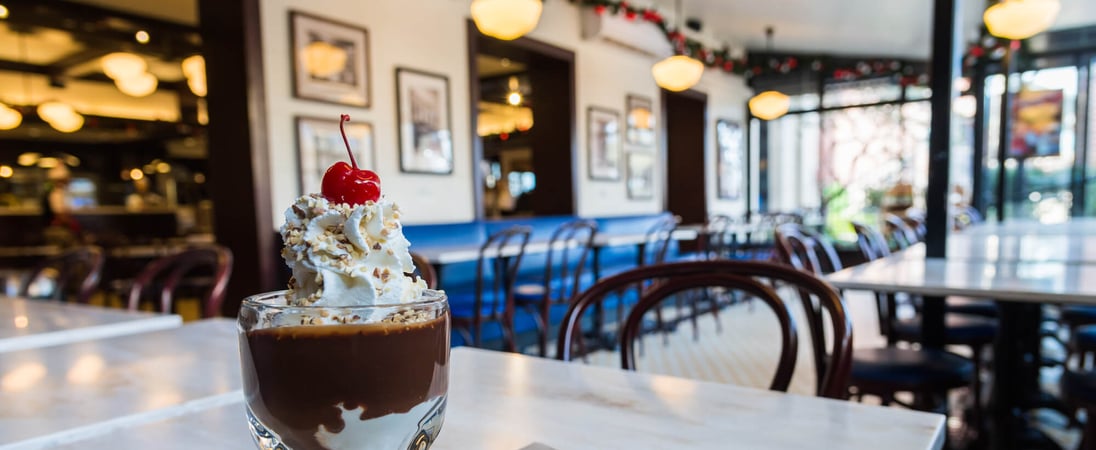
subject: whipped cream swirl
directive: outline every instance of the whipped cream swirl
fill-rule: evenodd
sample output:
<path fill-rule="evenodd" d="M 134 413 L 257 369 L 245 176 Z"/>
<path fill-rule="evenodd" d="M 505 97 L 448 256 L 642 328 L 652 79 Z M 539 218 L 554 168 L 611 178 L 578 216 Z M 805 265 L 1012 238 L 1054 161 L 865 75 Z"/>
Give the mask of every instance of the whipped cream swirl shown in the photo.
<path fill-rule="evenodd" d="M 386 304 L 409 303 L 419 300 L 426 287 L 424 280 L 405 275 L 414 272 L 414 266 L 408 250 L 410 244 L 403 234 L 397 205 L 383 196 L 379 201 L 352 206 L 344 203 L 331 203 L 318 193 L 301 197 L 284 212 L 286 221 L 280 230 L 285 244 L 282 255 L 292 271 L 287 298 L 289 304 L 295 306 L 362 306 Z"/>

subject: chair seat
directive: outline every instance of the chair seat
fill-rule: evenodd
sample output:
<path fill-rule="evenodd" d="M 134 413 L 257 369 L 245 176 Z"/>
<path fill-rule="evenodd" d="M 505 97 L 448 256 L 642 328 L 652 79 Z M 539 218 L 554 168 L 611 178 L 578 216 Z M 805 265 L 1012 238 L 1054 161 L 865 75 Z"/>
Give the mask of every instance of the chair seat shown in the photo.
<path fill-rule="evenodd" d="M 911 391 L 944 390 L 965 386 L 971 382 L 974 371 L 973 363 L 965 358 L 942 350 L 922 349 L 918 350 L 889 347 L 870 349 L 858 349 L 853 352 L 853 361 L 850 379 L 850 383 L 863 389 L 877 388 L 889 391 Z"/>
<path fill-rule="evenodd" d="M 543 281 L 516 284 L 514 291 L 515 302 L 522 303 L 540 302 L 544 298 L 545 288 Z M 552 300 L 559 298 L 559 291 L 571 292 L 574 281 L 573 277 L 569 277 L 565 280 L 555 279 L 548 285 L 552 290 Z M 593 284 L 594 280 L 591 274 L 583 274 L 580 280 L 579 293 Z"/>
<path fill-rule="evenodd" d="M 988 318 L 955 314 L 947 314 L 945 321 L 946 331 L 945 340 L 947 345 L 984 345 L 992 342 L 997 332 L 997 321 Z M 893 330 L 895 336 L 898 340 L 910 342 L 918 342 L 922 340 L 921 319 L 911 319 L 898 321 L 895 325 Z"/>
<path fill-rule="evenodd" d="M 1075 325 L 1092 324 L 1096 324 L 1096 306 L 1064 306 L 1060 309 L 1060 313 L 1059 317 L 1061 321 Z"/>
<path fill-rule="evenodd" d="M 998 317 L 998 308 L 994 301 L 986 299 L 979 299 L 967 297 L 959 297 L 953 296 L 947 298 L 946 312 L 951 313 L 985 317 Z"/>
<path fill-rule="evenodd" d="M 1067 370 L 1062 375 L 1060 381 L 1061 394 L 1067 402 L 1085 405 L 1089 405 L 1096 404 L 1096 373 L 1092 372 L 1076 372 Z"/>

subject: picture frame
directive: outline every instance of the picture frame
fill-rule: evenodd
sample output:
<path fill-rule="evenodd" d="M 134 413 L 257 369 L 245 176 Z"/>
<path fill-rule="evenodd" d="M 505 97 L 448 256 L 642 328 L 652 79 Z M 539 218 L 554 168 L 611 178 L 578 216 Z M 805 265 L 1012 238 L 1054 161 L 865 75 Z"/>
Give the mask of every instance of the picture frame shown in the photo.
<path fill-rule="evenodd" d="M 621 151 L 622 145 L 621 141 L 620 116 L 619 112 L 605 108 L 592 106 L 587 108 L 587 137 L 588 175 L 591 180 L 598 180 L 615 181 L 620 179 Z"/>
<path fill-rule="evenodd" d="M 292 64 L 292 88 L 294 97 L 304 99 L 343 105 L 368 108 L 371 104 L 369 61 L 369 37 L 366 28 L 297 11 L 289 11 Z"/>
<path fill-rule="evenodd" d="M 442 175 L 451 174 L 454 168 L 452 142 L 451 106 L 450 101 L 449 82 L 447 76 L 406 68 L 397 67 L 396 72 L 398 132 L 399 138 L 399 155 L 401 172 Z"/>
<path fill-rule="evenodd" d="M 745 174 L 743 126 L 738 122 L 725 119 L 717 119 L 715 129 L 716 137 L 717 175 L 717 198 L 727 200 L 736 200 L 741 197 L 744 186 Z"/>
<path fill-rule="evenodd" d="M 328 167 L 339 161 L 348 161 L 346 150 L 339 128 L 339 119 L 296 116 L 295 121 L 298 154 L 299 186 L 302 193 L 311 192 L 320 192 L 323 176 Z M 374 145 L 374 129 L 370 122 L 353 121 L 344 125 L 349 143 L 359 167 L 373 170 L 376 166 L 376 153 Z"/>
<path fill-rule="evenodd" d="M 627 144 L 645 147 L 654 147 L 655 143 L 655 133 L 656 119 L 653 109 L 653 103 L 650 98 L 632 94 L 628 94 L 626 98 L 626 115 L 625 122 L 626 126 L 625 139 Z"/>
<path fill-rule="evenodd" d="M 626 154 L 626 168 L 627 176 L 626 181 L 628 198 L 633 200 L 654 199 L 655 165 L 655 157 L 651 152 L 641 151 L 633 151 Z"/>

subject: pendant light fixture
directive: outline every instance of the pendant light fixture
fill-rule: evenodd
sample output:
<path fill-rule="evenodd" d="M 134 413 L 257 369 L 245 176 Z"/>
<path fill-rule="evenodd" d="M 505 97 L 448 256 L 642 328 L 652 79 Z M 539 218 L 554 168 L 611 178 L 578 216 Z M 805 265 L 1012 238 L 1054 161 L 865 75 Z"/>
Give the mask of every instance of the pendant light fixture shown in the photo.
<path fill-rule="evenodd" d="M 696 85 L 702 77 L 705 67 L 701 61 L 684 54 L 676 54 L 660 61 L 652 66 L 652 75 L 659 87 L 674 92 L 684 91 Z M 676 0 L 676 17 L 678 24 L 677 31 L 681 32 L 684 20 L 682 10 L 682 0 Z M 684 52 L 683 48 L 674 50 Z"/>
<path fill-rule="evenodd" d="M 778 91 L 773 90 L 769 90 L 760 93 L 751 98 L 748 103 L 749 110 L 753 116 L 763 120 L 773 120 L 783 116 L 787 113 L 790 107 L 790 98 L 786 95 Z M 766 32 L 767 50 L 771 53 L 774 30 L 771 26 L 766 28 Z"/>
<path fill-rule="evenodd" d="M 82 128 L 84 121 L 84 117 L 80 114 L 70 105 L 62 102 L 53 101 L 40 104 L 37 109 L 38 116 L 56 130 L 65 133 L 72 133 Z"/>
<path fill-rule="evenodd" d="M 1029 38 L 1046 30 L 1052 25 L 1060 10 L 1059 0 L 1005 0 L 991 6 L 984 12 L 983 18 L 989 33 L 994 36 L 1012 40 L 1021 40 Z"/>
<path fill-rule="evenodd" d="M 471 4 L 471 16 L 476 26 L 482 34 L 502 40 L 514 40 L 530 32 L 537 27 L 543 8 L 542 0 L 473 0 Z"/>
<path fill-rule="evenodd" d="M 10 130 L 18 127 L 22 122 L 22 114 L 17 110 L 0 102 L 0 130 Z"/>

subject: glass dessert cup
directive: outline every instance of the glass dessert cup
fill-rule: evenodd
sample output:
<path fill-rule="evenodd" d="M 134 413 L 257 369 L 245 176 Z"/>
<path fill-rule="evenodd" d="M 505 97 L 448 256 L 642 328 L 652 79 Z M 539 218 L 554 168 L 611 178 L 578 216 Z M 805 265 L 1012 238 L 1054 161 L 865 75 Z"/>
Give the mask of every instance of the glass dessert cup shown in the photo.
<path fill-rule="evenodd" d="M 260 449 L 402 449 L 423 450 L 429 448 L 440 433 L 447 399 L 450 323 L 445 293 L 427 290 L 415 303 L 349 307 L 287 306 L 284 291 L 256 295 L 243 300 L 238 320 L 242 373 L 248 420 L 254 440 Z"/>

